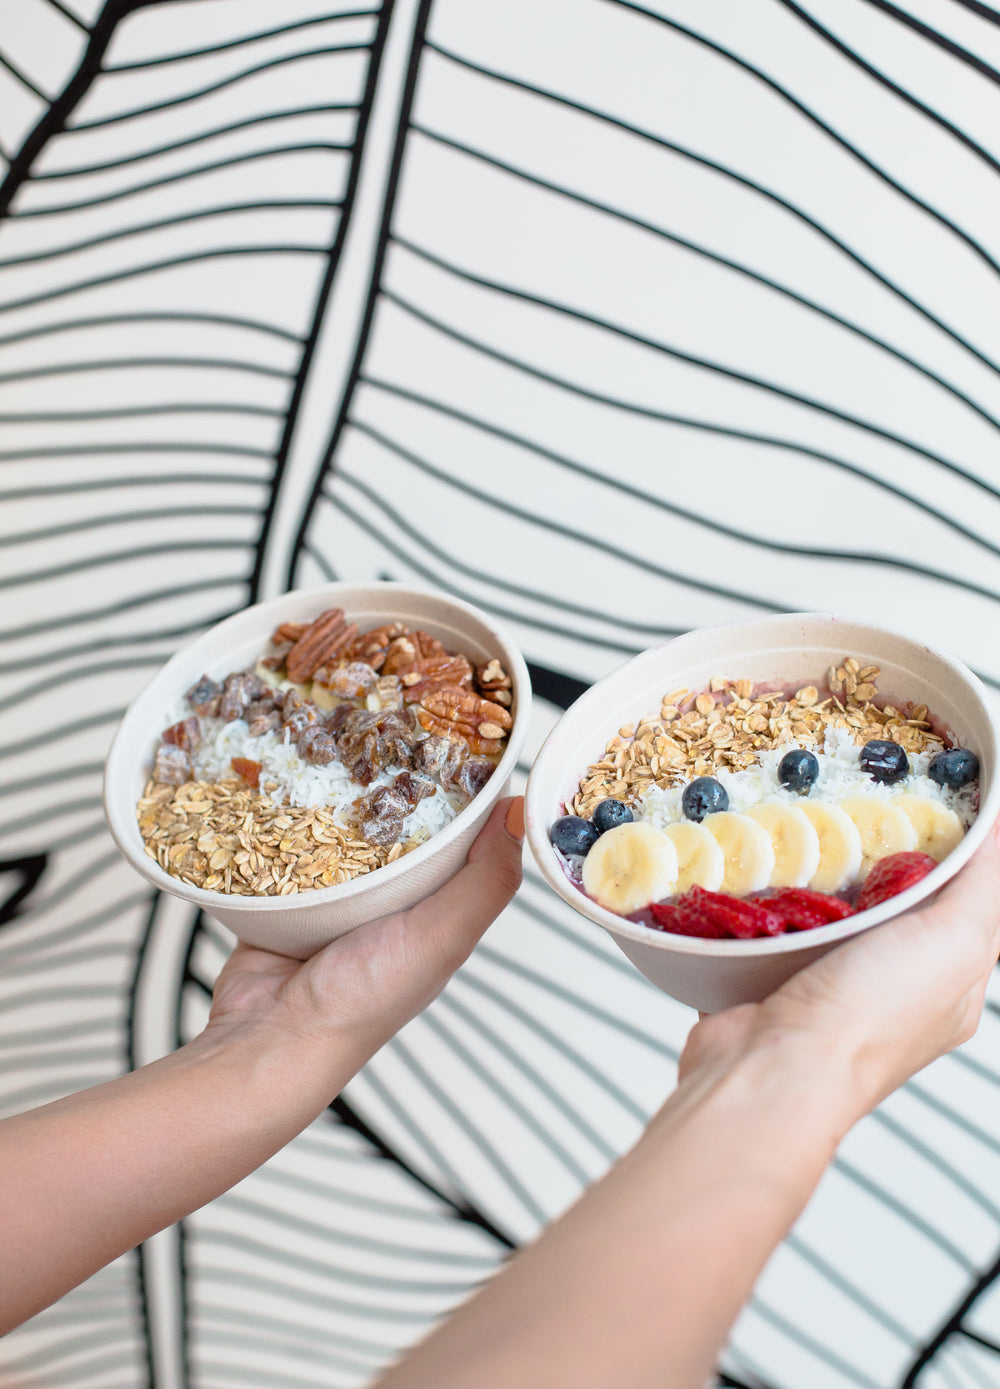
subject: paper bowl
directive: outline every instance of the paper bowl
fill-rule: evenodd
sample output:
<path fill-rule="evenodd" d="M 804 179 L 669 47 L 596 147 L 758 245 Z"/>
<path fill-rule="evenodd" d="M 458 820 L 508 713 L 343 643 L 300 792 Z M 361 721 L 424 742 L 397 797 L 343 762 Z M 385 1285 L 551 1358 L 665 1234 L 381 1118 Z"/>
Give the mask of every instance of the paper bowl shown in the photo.
<path fill-rule="evenodd" d="M 337 583 L 292 593 L 252 606 L 218 624 L 173 656 L 126 711 L 113 741 L 105 769 L 104 806 L 112 837 L 130 864 L 152 884 L 204 910 L 246 943 L 304 959 L 330 941 L 360 924 L 412 906 L 440 887 L 462 866 L 471 845 L 496 802 L 504 795 L 529 728 L 531 693 L 527 668 L 519 650 L 487 614 L 461 601 L 394 583 L 368 584 Z M 393 863 L 343 884 L 283 897 L 241 897 L 192 887 L 167 874 L 146 854 L 136 819 L 136 806 L 148 778 L 168 710 L 204 672 L 218 680 L 255 662 L 279 622 L 309 620 L 333 605 L 341 607 L 362 630 L 397 620 L 430 633 L 449 650 L 460 651 L 476 661 L 498 656 L 512 678 L 514 723 L 502 759 L 487 785 L 444 829 Z"/>
<path fill-rule="evenodd" d="M 619 947 L 646 977 L 671 996 L 707 1012 L 762 999 L 791 976 L 841 942 L 907 910 L 936 892 L 968 859 L 987 834 L 1000 809 L 1000 780 L 997 775 L 997 728 L 989 694 L 980 680 L 959 661 L 901 634 L 831 614 L 789 614 L 692 632 L 642 653 L 593 686 L 570 707 L 552 731 L 533 765 L 526 793 L 526 836 L 545 881 L 572 907 L 610 933 Z M 889 703 L 921 702 L 959 744 L 972 749 L 980 757 L 980 813 L 961 842 L 921 883 L 875 908 L 821 928 L 759 940 L 706 940 L 675 935 L 625 920 L 592 902 L 567 876 L 549 840 L 549 828 L 575 793 L 580 778 L 620 727 L 657 711 L 664 693 L 682 687 L 698 692 L 715 676 L 792 687 L 823 683 L 826 670 L 849 656 L 880 667 L 879 692 Z"/>

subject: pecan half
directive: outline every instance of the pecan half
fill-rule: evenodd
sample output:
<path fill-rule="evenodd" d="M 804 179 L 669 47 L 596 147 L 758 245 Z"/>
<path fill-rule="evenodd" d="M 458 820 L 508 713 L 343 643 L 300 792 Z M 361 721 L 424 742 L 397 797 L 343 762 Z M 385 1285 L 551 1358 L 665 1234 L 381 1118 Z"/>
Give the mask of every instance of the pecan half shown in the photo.
<path fill-rule="evenodd" d="M 396 638 L 406 634 L 408 630 L 403 623 L 398 622 L 390 624 L 385 624 L 360 634 L 343 654 L 348 661 L 362 661 L 368 664 L 377 672 L 381 671 L 390 645 Z"/>
<path fill-rule="evenodd" d="M 344 611 L 338 607 L 323 612 L 303 631 L 286 658 L 286 668 L 289 679 L 296 683 L 303 683 L 311 678 L 317 669 L 337 656 L 352 643 L 357 634 L 357 624 L 347 621 Z"/>
<path fill-rule="evenodd" d="M 504 707 L 483 699 L 471 691 L 461 687 L 446 687 L 429 692 L 417 713 L 419 723 L 426 731 L 454 737 L 459 735 L 468 743 L 471 751 L 481 755 L 499 752 L 506 732 L 512 725 L 511 715 Z"/>
<path fill-rule="evenodd" d="M 509 708 L 512 702 L 512 681 L 510 676 L 496 657 L 478 664 L 475 669 L 476 687 L 478 691 L 492 701 Z"/>

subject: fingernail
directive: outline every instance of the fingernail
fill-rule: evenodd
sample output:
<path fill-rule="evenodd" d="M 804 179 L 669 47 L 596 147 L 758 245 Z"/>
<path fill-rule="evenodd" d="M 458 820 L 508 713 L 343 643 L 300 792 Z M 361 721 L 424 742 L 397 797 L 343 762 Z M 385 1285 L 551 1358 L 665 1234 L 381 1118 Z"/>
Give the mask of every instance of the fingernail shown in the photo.
<path fill-rule="evenodd" d="M 507 813 L 505 821 L 505 827 L 508 834 L 517 841 L 521 841 L 524 836 L 524 799 L 520 796 L 513 799 Z"/>

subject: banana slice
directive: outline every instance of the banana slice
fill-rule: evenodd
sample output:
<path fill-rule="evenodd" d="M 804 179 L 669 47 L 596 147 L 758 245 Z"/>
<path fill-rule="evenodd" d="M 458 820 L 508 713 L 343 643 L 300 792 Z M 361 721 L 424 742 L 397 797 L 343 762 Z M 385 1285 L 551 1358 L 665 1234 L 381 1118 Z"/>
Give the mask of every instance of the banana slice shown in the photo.
<path fill-rule="evenodd" d="M 748 808 L 744 813 L 765 829 L 771 839 L 775 860 L 768 885 L 772 887 L 805 887 L 817 872 L 820 862 L 820 847 L 818 835 L 811 822 L 801 809 L 795 806 L 781 803 L 762 803 Z"/>
<path fill-rule="evenodd" d="M 859 877 L 865 878 L 875 862 L 891 854 L 913 850 L 917 842 L 917 833 L 907 815 L 896 803 L 869 796 L 848 797 L 839 803 L 840 808 L 853 820 L 859 831 L 862 843 L 862 862 Z"/>
<path fill-rule="evenodd" d="M 775 853 L 770 836 L 763 826 L 744 814 L 725 811 L 710 814 L 701 822 L 717 840 L 721 847 L 725 858 L 725 870 L 720 890 L 738 896 L 744 896 L 767 887 L 775 865 Z"/>
<path fill-rule="evenodd" d="M 674 892 L 681 895 L 694 885 L 710 891 L 718 891 L 722 884 L 725 872 L 725 856 L 719 842 L 704 824 L 685 820 L 668 826 L 664 832 L 676 847 L 679 863 L 679 872 Z"/>
<path fill-rule="evenodd" d="M 807 885 L 811 890 L 828 894 L 836 894 L 843 891 L 859 877 L 863 857 L 861 835 L 854 821 L 837 805 L 819 801 L 803 800 L 800 808 L 811 823 L 818 836 L 820 853 L 819 867 Z"/>
<path fill-rule="evenodd" d="M 906 795 L 893 798 L 891 803 L 906 814 L 917 835 L 916 850 L 927 854 L 939 862 L 956 847 L 964 836 L 965 831 L 961 821 L 955 812 L 937 801 L 926 797 Z"/>
<path fill-rule="evenodd" d="M 673 842 L 662 832 L 643 822 L 631 822 L 614 827 L 601 835 L 588 853 L 583 863 L 582 880 L 585 891 L 604 908 L 621 915 L 627 915 L 672 894 L 679 874 L 678 854 Z"/>

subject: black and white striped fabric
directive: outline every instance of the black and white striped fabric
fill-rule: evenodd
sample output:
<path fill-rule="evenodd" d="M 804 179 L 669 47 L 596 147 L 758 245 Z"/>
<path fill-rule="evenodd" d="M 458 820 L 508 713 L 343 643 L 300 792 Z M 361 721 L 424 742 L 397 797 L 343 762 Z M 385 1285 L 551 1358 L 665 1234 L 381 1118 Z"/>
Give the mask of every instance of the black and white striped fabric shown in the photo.
<path fill-rule="evenodd" d="M 246 602 L 332 577 L 412 579 L 470 599 L 505 619 L 527 654 L 540 698 L 532 746 L 587 683 L 663 635 L 766 611 L 842 608 L 923 634 L 1000 683 L 1000 216 L 1000 11 L 977 0 L 649 0 L 395 0 L 340 9 L 329 0 L 23 0 L 0 23 L 0 780 L 1 786 L 0 1107 L 13 1113 L 149 1061 L 197 1031 L 229 940 L 217 926 L 147 892 L 116 855 L 100 819 L 100 767 L 119 713 L 176 645 Z M 363 1385 L 605 1169 L 666 1095 L 692 1014 L 649 988 L 603 936 L 553 899 L 529 866 L 523 891 L 439 1000 L 383 1051 L 309 1131 L 239 1188 L 106 1271 L 4 1341 L 0 1379 L 42 1389 L 305 1389 Z M 720 1362 L 719 1383 L 753 1389 L 974 1389 L 1000 1385 L 1000 995 L 973 1042 L 920 1076 L 852 1133 L 805 1215 L 766 1271 Z"/>

